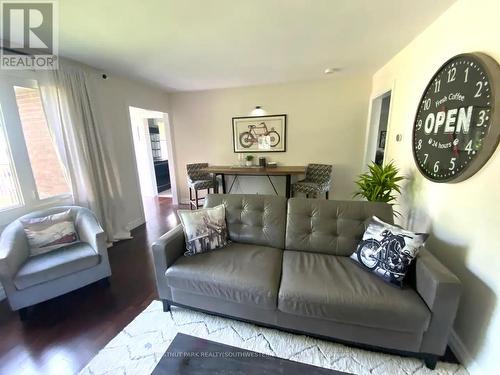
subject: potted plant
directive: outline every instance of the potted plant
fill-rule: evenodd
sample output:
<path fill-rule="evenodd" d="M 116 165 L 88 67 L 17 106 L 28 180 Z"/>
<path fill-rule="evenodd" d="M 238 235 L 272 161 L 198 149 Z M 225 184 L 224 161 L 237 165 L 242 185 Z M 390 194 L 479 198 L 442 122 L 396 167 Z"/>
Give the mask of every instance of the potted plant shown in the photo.
<path fill-rule="evenodd" d="M 246 166 L 248 166 L 249 167 L 253 165 L 253 161 L 254 157 L 253 155 L 246 155 Z"/>
<path fill-rule="evenodd" d="M 401 194 L 401 189 L 399 182 L 405 178 L 398 175 L 399 171 L 392 161 L 386 165 L 380 165 L 373 163 L 369 166 L 369 171 L 360 175 L 357 181 L 354 181 L 358 187 L 358 191 L 355 192 L 354 197 L 362 196 L 369 201 L 392 203 L 396 198 L 396 193 Z M 394 212 L 399 215 L 397 211 Z"/>

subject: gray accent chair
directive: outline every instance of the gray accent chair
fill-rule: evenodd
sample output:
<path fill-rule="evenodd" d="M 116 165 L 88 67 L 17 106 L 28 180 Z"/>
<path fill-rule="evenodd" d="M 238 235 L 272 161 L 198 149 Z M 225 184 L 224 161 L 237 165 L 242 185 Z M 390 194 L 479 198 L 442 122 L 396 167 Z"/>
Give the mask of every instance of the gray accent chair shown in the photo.
<path fill-rule="evenodd" d="M 460 297 L 460 281 L 423 247 L 414 264 L 413 277 L 409 277 L 409 285 L 402 290 L 390 285 L 349 259 L 363 235 L 367 219 L 374 215 L 389 223 L 393 221 L 392 206 L 375 202 L 320 200 L 257 195 L 208 195 L 205 206 L 225 205 L 230 244 L 221 249 L 188 257 L 183 256 L 185 248 L 182 226 L 172 229 L 152 245 L 158 293 L 167 312 L 172 304 L 200 310 L 285 330 L 365 347 L 423 358 L 429 368 L 435 368 L 438 356 L 444 354 Z"/>
<path fill-rule="evenodd" d="M 102 279 L 108 285 L 111 272 L 108 258 L 105 234 L 94 214 L 86 208 L 75 206 L 61 206 L 45 210 L 34 212 L 21 217 L 7 226 L 0 236 L 0 278 L 6 293 L 10 306 L 14 311 L 19 310 L 21 319 L 25 320 L 28 307 L 69 292 Z M 30 256 L 28 241 L 20 220 L 46 216 L 66 211 L 70 209 L 80 241 L 38 256 Z"/>

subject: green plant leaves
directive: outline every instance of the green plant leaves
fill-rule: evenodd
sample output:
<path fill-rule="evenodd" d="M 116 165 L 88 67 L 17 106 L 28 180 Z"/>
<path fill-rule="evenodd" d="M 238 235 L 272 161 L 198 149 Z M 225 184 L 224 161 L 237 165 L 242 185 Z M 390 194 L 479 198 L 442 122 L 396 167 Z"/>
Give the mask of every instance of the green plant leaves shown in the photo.
<path fill-rule="evenodd" d="M 384 166 L 381 166 L 374 163 L 368 166 L 369 171 L 359 176 L 357 181 L 354 181 L 359 189 L 354 193 L 353 197 L 363 197 L 369 201 L 384 202 L 388 203 L 396 199 L 395 193 L 401 194 L 401 186 L 397 183 L 401 181 L 405 178 L 398 175 L 399 171 L 392 161 Z"/>

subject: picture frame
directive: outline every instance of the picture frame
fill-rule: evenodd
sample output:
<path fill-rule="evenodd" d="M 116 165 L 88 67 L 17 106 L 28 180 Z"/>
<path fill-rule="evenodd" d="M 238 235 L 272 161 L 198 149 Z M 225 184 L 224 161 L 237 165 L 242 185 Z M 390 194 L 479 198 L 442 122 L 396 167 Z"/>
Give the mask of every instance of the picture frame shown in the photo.
<path fill-rule="evenodd" d="M 287 114 L 281 114 L 277 115 L 254 116 L 240 117 L 232 117 L 233 144 L 233 151 L 236 153 L 251 153 L 274 152 L 286 152 L 286 132 Z"/>

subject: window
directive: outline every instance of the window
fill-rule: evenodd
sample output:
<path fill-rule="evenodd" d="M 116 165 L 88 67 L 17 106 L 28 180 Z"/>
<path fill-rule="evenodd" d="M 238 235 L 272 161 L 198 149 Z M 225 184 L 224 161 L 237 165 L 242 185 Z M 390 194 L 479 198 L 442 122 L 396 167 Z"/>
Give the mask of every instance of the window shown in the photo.
<path fill-rule="evenodd" d="M 36 81 L 24 79 L 13 76 L 8 76 L 0 80 L 0 210 L 13 209 L 17 207 L 34 208 L 41 205 L 45 202 L 57 201 L 71 196 L 71 190 L 65 169 L 58 154 L 56 146 L 46 119 L 39 88 Z"/>
<path fill-rule="evenodd" d="M 7 141 L 3 122 L 0 117 L 0 210 L 18 206 L 21 204 L 21 201 L 18 187 L 10 151 Z"/>
<path fill-rule="evenodd" d="M 55 196 L 69 193 L 71 191 L 68 183 L 64 175 L 63 167 L 57 154 L 56 149 L 47 124 L 41 100 L 39 90 L 35 88 L 23 87 L 15 86 L 14 89 L 24 137 L 35 182 L 38 195 L 40 199 L 43 199 Z"/>

